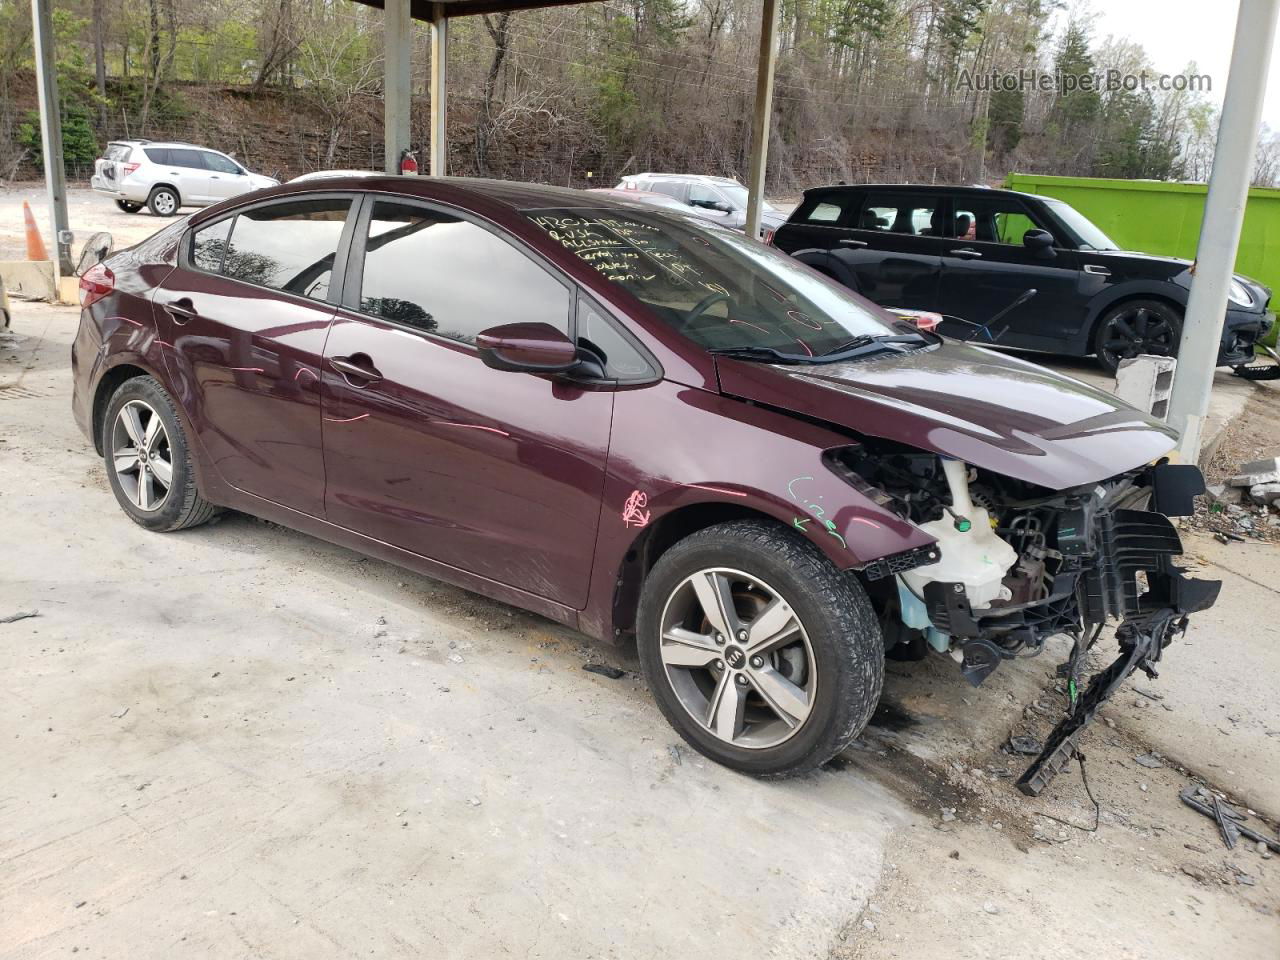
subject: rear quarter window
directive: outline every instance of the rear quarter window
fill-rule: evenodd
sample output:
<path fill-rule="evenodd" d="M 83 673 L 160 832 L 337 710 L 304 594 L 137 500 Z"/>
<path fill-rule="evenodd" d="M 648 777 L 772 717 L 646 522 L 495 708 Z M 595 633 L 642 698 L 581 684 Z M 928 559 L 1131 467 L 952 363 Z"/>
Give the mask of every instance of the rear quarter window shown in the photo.
<path fill-rule="evenodd" d="M 142 150 L 149 160 L 155 163 L 164 165 L 170 163 L 170 150 L 166 148 L 148 147 Z"/>
<path fill-rule="evenodd" d="M 856 197 L 848 195 L 842 196 L 838 194 L 821 194 L 804 200 L 789 220 L 793 223 L 811 224 L 821 226 L 836 226 L 844 221 L 846 210 L 855 203 Z"/>

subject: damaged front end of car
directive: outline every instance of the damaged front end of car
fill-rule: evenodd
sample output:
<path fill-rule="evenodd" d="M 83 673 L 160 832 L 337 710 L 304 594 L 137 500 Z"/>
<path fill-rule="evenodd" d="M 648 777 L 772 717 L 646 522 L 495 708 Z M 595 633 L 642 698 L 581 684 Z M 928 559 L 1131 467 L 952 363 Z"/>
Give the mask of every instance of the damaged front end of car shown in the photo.
<path fill-rule="evenodd" d="M 1197 467 L 1161 461 L 1072 489 L 1050 490 L 939 455 L 871 440 L 832 453 L 830 466 L 863 491 L 937 539 L 939 559 L 907 569 L 867 568 L 862 576 L 877 581 L 886 647 L 950 655 L 970 684 L 980 685 L 1004 660 L 1040 654 L 1049 638 L 1063 634 L 1071 640 L 1071 654 L 1059 668 L 1069 695 L 1068 715 L 1049 736 L 1042 752 L 1017 783 L 1025 794 L 1037 796 L 1076 753 L 1078 737 L 1100 706 L 1134 670 L 1153 676 L 1164 648 L 1186 629 L 1188 615 L 1214 605 L 1221 582 L 1191 578 L 1173 561 L 1183 553 L 1180 539 L 1169 517 L 1191 514 L 1205 483 Z M 1081 689 L 1085 658 L 1108 624 L 1113 624 L 1121 655 Z"/>

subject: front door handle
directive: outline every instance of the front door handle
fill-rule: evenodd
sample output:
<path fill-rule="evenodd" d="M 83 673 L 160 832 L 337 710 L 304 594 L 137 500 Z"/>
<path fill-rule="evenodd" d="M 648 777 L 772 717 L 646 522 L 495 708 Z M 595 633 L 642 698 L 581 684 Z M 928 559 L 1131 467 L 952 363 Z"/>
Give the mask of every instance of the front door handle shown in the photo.
<path fill-rule="evenodd" d="M 349 357 L 341 356 L 329 358 L 330 365 L 345 377 L 363 380 L 365 385 L 380 382 L 383 376 L 372 363 L 369 357 L 363 354 L 356 354 Z"/>
<path fill-rule="evenodd" d="M 959 248 L 949 251 L 948 255 L 964 259 L 977 259 L 982 257 L 982 253 L 971 248 Z"/>
<path fill-rule="evenodd" d="M 1100 276 L 1110 276 L 1110 271 L 1103 266 L 1091 264 L 1086 264 L 1082 269 L 1087 273 Z"/>
<path fill-rule="evenodd" d="M 864 248 L 868 246 L 868 242 L 854 239 L 845 238 L 839 240 L 839 245 L 855 248 Z"/>
<path fill-rule="evenodd" d="M 166 303 L 163 308 L 177 323 L 184 323 L 193 318 L 197 317 L 198 313 L 191 299 L 184 297 Z"/>

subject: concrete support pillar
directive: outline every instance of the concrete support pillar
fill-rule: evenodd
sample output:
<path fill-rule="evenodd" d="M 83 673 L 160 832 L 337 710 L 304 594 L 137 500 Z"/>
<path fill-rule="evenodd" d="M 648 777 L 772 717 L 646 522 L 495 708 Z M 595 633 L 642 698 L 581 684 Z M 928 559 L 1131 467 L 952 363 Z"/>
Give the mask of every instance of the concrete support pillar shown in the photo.
<path fill-rule="evenodd" d="M 385 0 L 384 13 L 384 102 L 385 172 L 398 174 L 400 157 L 403 150 L 410 148 L 412 22 L 410 16 L 410 0 Z"/>
<path fill-rule="evenodd" d="M 1183 328 L 1169 409 L 1169 422 L 1180 434 L 1179 450 L 1185 463 L 1198 461 L 1203 423 L 1207 411 L 1254 160 L 1280 0 L 1240 0 L 1231 60 L 1199 242 L 1195 270 Z"/>
<path fill-rule="evenodd" d="M 51 0 L 32 0 L 33 36 L 40 114 L 44 169 L 50 216 L 56 248 L 55 260 L 61 276 L 70 276 L 74 272 L 71 257 L 71 237 L 67 210 L 62 136 L 53 44 L 54 40 L 51 17 Z"/>
<path fill-rule="evenodd" d="M 430 131 L 430 161 L 429 172 L 431 176 L 445 176 L 447 171 L 447 103 L 448 51 L 448 21 L 442 4 L 435 2 L 432 6 L 431 37 Z"/>
<path fill-rule="evenodd" d="M 749 190 L 745 229 L 747 236 L 759 237 L 767 160 L 777 50 L 778 0 L 763 0 L 763 5 L 755 105 L 754 110 L 752 148 L 749 172 Z"/>

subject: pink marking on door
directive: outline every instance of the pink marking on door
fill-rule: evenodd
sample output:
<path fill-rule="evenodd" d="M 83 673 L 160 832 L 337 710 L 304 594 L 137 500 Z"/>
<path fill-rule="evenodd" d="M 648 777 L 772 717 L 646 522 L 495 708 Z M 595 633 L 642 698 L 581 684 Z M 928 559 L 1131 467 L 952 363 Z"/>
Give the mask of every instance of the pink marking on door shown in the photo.
<path fill-rule="evenodd" d="M 325 421 L 336 423 L 348 423 L 362 420 L 369 417 L 370 413 L 362 413 L 364 414 L 349 418 L 340 418 L 324 417 Z"/>
<path fill-rule="evenodd" d="M 732 490 L 719 487 L 692 483 L 684 485 L 685 486 L 717 493 L 741 497 L 745 497 L 748 495 L 744 492 Z"/>
<path fill-rule="evenodd" d="M 446 426 L 450 426 L 462 429 L 478 430 L 492 433 L 506 437 L 511 437 L 510 433 L 494 427 L 478 424 L 471 424 L 437 419 L 433 419 L 431 422 Z"/>

